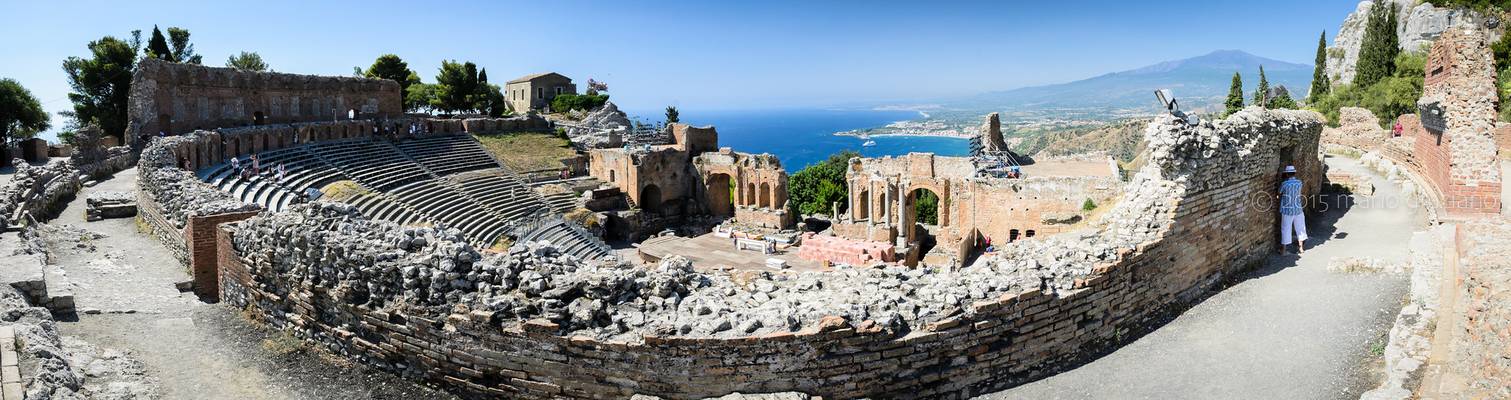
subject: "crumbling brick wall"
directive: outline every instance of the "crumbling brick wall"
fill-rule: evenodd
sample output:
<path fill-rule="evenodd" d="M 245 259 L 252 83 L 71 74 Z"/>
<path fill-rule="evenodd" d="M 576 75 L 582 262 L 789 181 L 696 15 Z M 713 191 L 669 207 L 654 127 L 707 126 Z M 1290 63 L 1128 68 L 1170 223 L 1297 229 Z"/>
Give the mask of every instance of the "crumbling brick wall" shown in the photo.
<path fill-rule="evenodd" d="M 374 308 L 354 303 L 350 286 L 279 283 L 280 275 L 253 275 L 246 260 L 276 261 L 277 248 L 240 248 L 230 245 L 235 225 L 224 225 L 218 241 L 223 298 L 271 325 L 324 344 L 363 363 L 436 383 L 468 395 L 520 398 L 625 398 L 637 392 L 671 398 L 704 398 L 739 392 L 799 391 L 836 398 L 873 397 L 961 397 L 1002 389 L 1053 371 L 1053 367 L 1142 331 L 1148 318 L 1195 299 L 1232 274 L 1254 264 L 1274 249 L 1277 238 L 1273 193 L 1278 183 L 1277 169 L 1288 155 L 1299 170 L 1308 194 L 1315 194 L 1323 168 L 1316 154 L 1322 119 L 1313 112 L 1263 111 L 1251 108 L 1224 119 L 1193 127 L 1167 117 L 1150 124 L 1150 161 L 1127 188 L 1128 198 L 1107 213 L 1098 233 L 1016 243 L 972 268 L 1003 267 L 1041 262 L 1059 263 L 1053 267 L 1018 270 L 1034 277 L 1034 286 L 965 297 L 960 312 L 917 321 L 910 330 L 863 317 L 830 316 L 798 327 L 750 336 L 703 336 L 646 332 L 636 340 L 615 340 L 583 335 L 564 335 L 563 327 L 545 320 L 506 321 L 493 311 L 452 307 L 433 309 L 403 306 Z M 294 267 L 258 264 L 260 269 Z"/>
<path fill-rule="evenodd" d="M 402 92 L 398 83 L 391 80 L 244 71 L 226 68 L 174 63 L 148 58 L 141 61 L 134 71 L 128 106 L 128 125 L 125 140 L 137 148 L 146 145 L 141 139 L 162 134 L 180 134 L 196 130 L 271 124 L 322 121 L 348 118 L 353 110 L 359 118 L 385 118 L 402 116 Z"/>

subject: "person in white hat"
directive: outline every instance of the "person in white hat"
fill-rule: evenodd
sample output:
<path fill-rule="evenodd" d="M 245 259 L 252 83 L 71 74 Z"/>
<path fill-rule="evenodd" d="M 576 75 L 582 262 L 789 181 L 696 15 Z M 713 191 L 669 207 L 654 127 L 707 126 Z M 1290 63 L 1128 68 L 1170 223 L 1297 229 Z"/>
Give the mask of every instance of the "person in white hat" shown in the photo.
<path fill-rule="evenodd" d="M 1280 231 L 1281 231 L 1279 252 L 1284 255 L 1287 246 L 1291 244 L 1294 233 L 1298 254 L 1304 253 L 1304 241 L 1308 239 L 1303 209 L 1302 194 L 1303 182 L 1296 177 L 1296 169 L 1294 165 L 1289 165 L 1284 168 L 1283 180 L 1280 186 L 1278 195 L 1279 205 L 1279 211 L 1281 218 Z"/>

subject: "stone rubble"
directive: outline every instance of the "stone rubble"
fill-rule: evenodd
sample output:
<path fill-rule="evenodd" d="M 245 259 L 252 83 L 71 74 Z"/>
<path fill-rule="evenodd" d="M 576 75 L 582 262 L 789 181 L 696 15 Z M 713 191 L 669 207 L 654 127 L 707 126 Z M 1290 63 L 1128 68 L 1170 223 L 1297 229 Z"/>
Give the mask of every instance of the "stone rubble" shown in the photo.
<path fill-rule="evenodd" d="M 1398 313 L 1390 331 L 1383 356 L 1385 364 L 1383 380 L 1379 386 L 1362 394 L 1360 400 L 1392 400 L 1413 398 L 1412 389 L 1421 377 L 1420 367 L 1425 365 L 1430 354 L 1432 332 L 1438 320 L 1440 282 L 1444 261 L 1439 236 L 1449 227 L 1441 226 L 1435 230 L 1414 233 L 1410 243 L 1410 286 L 1406 303 Z"/>
<path fill-rule="evenodd" d="M 0 189 L 0 228 L 25 223 L 28 215 L 40 220 L 56 212 L 63 204 L 62 200 L 72 196 L 82 188 L 82 183 L 72 163 L 66 159 L 54 159 L 40 166 L 30 165 L 17 158 L 14 162 L 16 169 L 9 182 Z"/>
<path fill-rule="evenodd" d="M 126 218 L 135 216 L 137 212 L 136 198 L 131 193 L 116 191 L 95 191 L 90 193 L 86 199 L 86 208 L 85 213 L 87 221 L 96 221 L 109 218 Z"/>
<path fill-rule="evenodd" d="M 580 122 L 581 127 L 567 127 L 567 134 L 571 142 L 585 148 L 609 148 L 621 146 L 623 137 L 629 134 L 632 124 L 627 115 L 612 102 L 606 102 L 603 106 L 587 114 Z"/>
<path fill-rule="evenodd" d="M 189 216 L 208 215 L 259 210 L 260 206 L 239 201 L 236 197 L 202 182 L 193 173 L 177 168 L 176 157 L 172 150 L 181 143 L 193 143 L 205 132 L 201 131 L 185 135 L 154 138 L 152 144 L 142 151 L 139 161 L 138 182 L 139 191 L 159 205 L 165 217 L 182 229 Z"/>

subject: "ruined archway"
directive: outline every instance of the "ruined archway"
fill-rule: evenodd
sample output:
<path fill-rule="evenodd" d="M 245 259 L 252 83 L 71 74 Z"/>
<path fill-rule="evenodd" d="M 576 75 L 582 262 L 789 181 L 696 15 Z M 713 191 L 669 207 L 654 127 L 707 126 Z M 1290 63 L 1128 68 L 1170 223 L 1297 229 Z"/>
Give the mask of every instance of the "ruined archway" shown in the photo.
<path fill-rule="evenodd" d="M 731 178 L 728 174 L 720 173 L 716 173 L 709 176 L 706 181 L 706 192 L 708 200 L 708 210 L 711 215 L 722 217 L 733 216 L 733 208 L 731 192 Z"/>
<path fill-rule="evenodd" d="M 907 242 L 920 246 L 919 254 L 926 254 L 934 245 L 934 230 L 942 226 L 944 210 L 943 202 L 939 194 L 932 189 L 925 187 L 917 187 L 907 192 L 904 198 L 903 223 L 902 227 L 905 231 Z"/>
<path fill-rule="evenodd" d="M 260 111 L 255 111 L 253 117 L 253 124 L 258 126 L 266 124 L 266 119 L 264 114 Z"/>
<path fill-rule="evenodd" d="M 870 218 L 870 194 L 869 190 L 862 190 L 856 198 L 855 197 L 856 202 L 853 208 L 853 215 L 856 220 L 866 220 Z"/>
<path fill-rule="evenodd" d="M 753 206 L 757 204 L 756 195 L 756 184 L 752 182 L 747 184 L 744 196 L 745 197 L 744 204 L 749 206 Z"/>
<path fill-rule="evenodd" d="M 757 200 L 759 208 L 770 208 L 771 204 L 771 188 L 769 183 L 762 182 L 759 187 L 759 192 Z"/>
<path fill-rule="evenodd" d="M 654 184 L 649 184 L 641 189 L 639 199 L 639 205 L 642 210 L 659 213 L 662 205 L 662 196 L 660 188 Z"/>

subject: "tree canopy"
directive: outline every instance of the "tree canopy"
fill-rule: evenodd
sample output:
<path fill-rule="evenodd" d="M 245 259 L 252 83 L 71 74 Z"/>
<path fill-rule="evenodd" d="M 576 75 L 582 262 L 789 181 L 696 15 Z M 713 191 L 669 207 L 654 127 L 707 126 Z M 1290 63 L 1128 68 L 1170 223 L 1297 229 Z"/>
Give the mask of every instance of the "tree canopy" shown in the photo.
<path fill-rule="evenodd" d="M 1239 73 L 1235 72 L 1232 78 L 1230 86 L 1230 91 L 1225 102 L 1225 109 L 1224 116 L 1234 113 L 1242 109 L 1244 105 L 1243 92 L 1243 87 L 1241 77 Z"/>
<path fill-rule="evenodd" d="M 1309 107 L 1327 116 L 1330 124 L 1336 125 L 1339 121 L 1339 110 L 1343 107 L 1360 107 L 1368 109 L 1380 119 L 1382 126 L 1390 126 L 1399 115 L 1415 112 L 1416 101 L 1422 94 L 1425 71 L 1426 54 L 1422 53 L 1400 53 L 1392 64 L 1396 66 L 1394 74 L 1370 85 L 1361 85 L 1357 83 L 1343 85 L 1333 88 L 1329 94 L 1315 97 L 1310 103 Z"/>
<path fill-rule="evenodd" d="M 127 103 L 138 47 L 110 36 L 88 43 L 91 54 L 90 58 L 69 57 L 62 63 L 72 92 L 68 96 L 74 105 L 72 113 L 68 114 L 77 126 L 96 124 L 107 133 L 123 138 L 127 123 Z"/>
<path fill-rule="evenodd" d="M 436 83 L 434 89 L 435 96 L 431 103 L 435 109 L 445 113 L 472 111 L 477 109 L 475 100 L 480 90 L 477 66 L 471 62 L 460 63 L 453 60 L 443 60 L 436 78 Z"/>
<path fill-rule="evenodd" d="M 258 53 L 242 51 L 239 54 L 230 56 L 225 66 L 241 70 L 261 72 L 269 71 L 269 67 Z"/>
<path fill-rule="evenodd" d="M 860 156 L 858 152 L 847 150 L 831 155 L 828 159 L 806 167 L 790 176 L 788 185 L 789 201 L 802 214 L 832 213 L 832 205 L 837 203 L 841 212 L 847 208 L 848 190 L 845 180 L 845 172 L 850 159 Z"/>
<path fill-rule="evenodd" d="M 665 119 L 667 124 L 676 123 L 680 122 L 680 117 L 678 109 L 674 106 L 668 106 L 665 110 Z"/>
<path fill-rule="evenodd" d="M 412 103 L 409 89 L 412 85 L 421 83 L 419 75 L 408 68 L 408 64 L 395 54 L 385 54 L 377 58 L 372 65 L 367 68 L 362 75 L 369 78 L 394 80 L 400 84 L 401 90 L 405 95 L 403 107 L 408 112 L 428 105 L 428 98 L 425 104 Z"/>
<path fill-rule="evenodd" d="M 198 65 L 202 63 L 202 57 L 195 52 L 193 44 L 190 41 L 190 32 L 186 29 L 171 26 L 168 30 L 168 37 L 172 55 L 174 60 L 178 62 Z"/>
<path fill-rule="evenodd" d="M 1326 74 L 1326 65 L 1327 61 L 1326 52 L 1326 34 L 1324 30 L 1319 38 L 1315 57 L 1313 78 L 1307 96 L 1310 99 L 1320 95 L 1326 95 L 1330 90 L 1331 83 L 1330 79 Z"/>
<path fill-rule="evenodd" d="M 583 95 L 571 94 L 559 94 L 551 100 L 550 106 L 552 112 L 565 112 L 573 110 L 592 110 L 602 106 L 606 103 L 609 98 L 608 94 Z"/>
<path fill-rule="evenodd" d="M 9 148 L 9 144 L 17 140 L 31 138 L 38 132 L 48 129 L 50 125 L 49 115 L 44 111 L 40 103 L 29 90 L 21 86 L 19 82 L 8 78 L 0 78 L 0 144 L 4 144 L 5 148 Z"/>
<path fill-rule="evenodd" d="M 1270 89 L 1262 64 L 1259 68 L 1259 80 L 1258 85 L 1254 94 L 1254 99 L 1252 104 L 1258 105 L 1263 107 L 1267 107 L 1266 98 Z"/>
<path fill-rule="evenodd" d="M 1369 86 L 1395 73 L 1395 58 L 1400 53 L 1399 40 L 1396 30 L 1397 24 L 1396 10 L 1392 2 L 1379 1 L 1374 3 L 1370 11 L 1364 37 L 1359 49 L 1359 57 L 1356 63 L 1356 73 L 1353 83 L 1359 86 Z"/>

